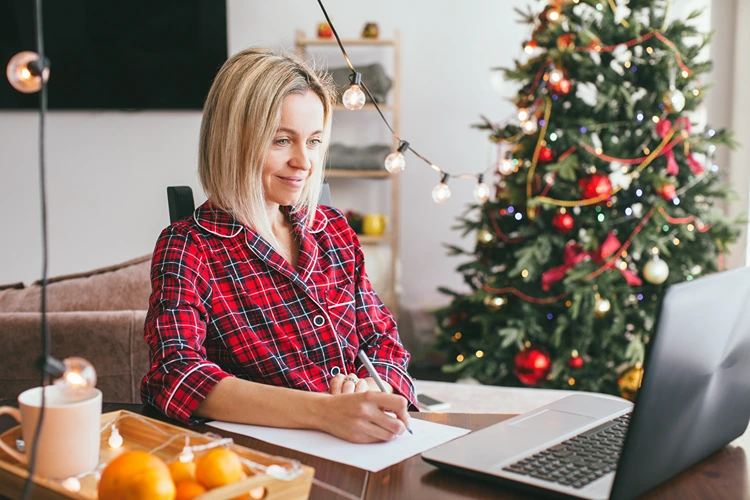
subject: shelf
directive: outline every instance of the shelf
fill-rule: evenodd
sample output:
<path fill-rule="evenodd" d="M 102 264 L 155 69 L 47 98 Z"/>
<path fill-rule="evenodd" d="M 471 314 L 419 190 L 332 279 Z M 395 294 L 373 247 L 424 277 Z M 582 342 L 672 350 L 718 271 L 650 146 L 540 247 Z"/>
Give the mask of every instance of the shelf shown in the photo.
<path fill-rule="evenodd" d="M 390 243 L 392 238 L 390 234 L 386 232 L 386 234 L 375 236 L 371 235 L 357 234 L 361 244 L 371 244 Z"/>
<path fill-rule="evenodd" d="M 325 174 L 326 178 L 387 178 L 393 175 L 384 169 L 384 168 L 376 170 L 354 169 L 349 170 L 345 169 L 327 169 Z"/>
<path fill-rule="evenodd" d="M 361 46 L 391 46 L 395 45 L 394 40 L 382 39 L 376 39 L 360 38 L 358 39 L 342 39 L 341 42 L 345 47 L 354 45 Z M 298 45 L 307 46 L 326 46 L 331 45 L 338 46 L 335 36 L 330 38 L 301 38 L 296 41 Z"/>
<path fill-rule="evenodd" d="M 376 107 L 373 104 L 369 103 L 363 106 L 359 111 L 377 111 Z M 383 111 L 394 111 L 393 106 L 385 104 L 379 104 L 379 108 Z M 334 106 L 334 110 L 353 111 L 348 109 L 342 104 L 337 104 Z"/>

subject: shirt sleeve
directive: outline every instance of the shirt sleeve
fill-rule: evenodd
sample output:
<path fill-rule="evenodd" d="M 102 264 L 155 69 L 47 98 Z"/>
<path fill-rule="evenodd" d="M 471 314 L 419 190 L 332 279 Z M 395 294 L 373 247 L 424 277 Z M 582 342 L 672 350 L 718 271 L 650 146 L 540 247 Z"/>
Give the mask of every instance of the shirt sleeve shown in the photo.
<path fill-rule="evenodd" d="M 407 371 L 410 355 L 400 341 L 395 320 L 373 289 L 365 270 L 364 254 L 356 234 L 349 229 L 354 242 L 355 258 L 355 299 L 357 332 L 361 345 L 379 376 L 393 387 L 394 393 L 404 396 L 409 401 L 409 411 L 418 411 L 413 381 Z M 365 378 L 369 376 L 365 367 L 356 360 L 358 377 Z"/>
<path fill-rule="evenodd" d="M 216 364 L 207 360 L 205 347 L 207 308 L 211 293 L 206 266 L 199 246 L 187 230 L 178 226 L 171 226 L 163 231 L 156 243 L 151 270 L 152 291 L 143 335 L 150 348 L 150 369 L 143 379 L 141 385 L 141 396 L 144 403 L 150 404 L 168 416 L 188 424 L 198 423 L 202 420 L 191 415 L 219 381 L 232 375 L 224 371 Z"/>

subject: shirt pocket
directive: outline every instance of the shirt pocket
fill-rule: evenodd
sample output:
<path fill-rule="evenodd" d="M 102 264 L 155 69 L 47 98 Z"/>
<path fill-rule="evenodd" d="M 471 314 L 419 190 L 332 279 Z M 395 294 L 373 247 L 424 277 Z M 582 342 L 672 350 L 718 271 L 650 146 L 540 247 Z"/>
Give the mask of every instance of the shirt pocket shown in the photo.
<path fill-rule="evenodd" d="M 356 293 L 354 281 L 347 277 L 331 284 L 326 291 L 326 307 L 337 335 L 344 338 L 349 342 L 356 337 L 356 318 L 355 295 Z"/>

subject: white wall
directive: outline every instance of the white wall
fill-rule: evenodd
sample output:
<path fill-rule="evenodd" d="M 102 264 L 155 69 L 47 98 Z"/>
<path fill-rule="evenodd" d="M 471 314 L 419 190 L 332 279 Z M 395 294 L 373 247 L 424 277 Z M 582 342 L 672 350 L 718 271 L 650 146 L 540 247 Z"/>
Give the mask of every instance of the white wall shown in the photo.
<path fill-rule="evenodd" d="M 47 148 L 50 224 L 51 275 L 85 270 L 149 253 L 160 230 L 168 224 L 165 186 L 188 183 L 198 193 L 197 201 L 203 201 L 196 174 L 199 113 L 164 113 L 56 112 L 49 115 Z M 396 28 L 401 31 L 403 52 L 402 136 L 424 155 L 450 172 L 478 172 L 487 167 L 488 145 L 486 135 L 470 128 L 480 113 L 499 120 L 513 109 L 491 85 L 489 67 L 511 65 L 513 57 L 520 57 L 520 44 L 529 34 L 526 25 L 517 24 L 513 7 L 529 5 L 528 0 L 473 0 L 469 2 L 329 0 L 325 3 L 342 37 L 356 37 L 366 21 L 377 21 L 383 37 L 389 37 Z M 435 290 L 438 285 L 460 286 L 461 278 L 454 270 L 459 261 L 445 257 L 442 243 L 462 244 L 458 233 L 450 229 L 471 196 L 471 182 L 452 182 L 453 197 L 446 205 L 434 205 L 429 194 L 437 179 L 435 173 L 412 156 L 403 178 L 402 275 L 404 304 L 410 308 L 435 305 L 443 299 Z M 4 113 L 0 113 L 0 217 L 3 227 L 0 249 L 0 282 L 32 281 L 40 276 L 40 240 L 37 180 L 37 116 L 31 113 Z M 315 2 L 295 0 L 229 0 L 229 47 L 231 54 L 253 44 L 292 48 L 295 29 L 303 29 L 312 36 L 318 21 L 324 19 Z M 334 133 L 366 132 L 366 141 L 379 133 L 380 122 L 374 114 L 355 128 L 343 118 Z M 374 187 L 376 195 L 367 197 L 368 208 L 381 201 L 383 187 Z M 690 0 L 690 6 L 709 4 L 709 0 Z M 349 201 L 339 193 L 333 193 L 338 204 Z M 675 14 L 690 10 L 682 4 Z"/>

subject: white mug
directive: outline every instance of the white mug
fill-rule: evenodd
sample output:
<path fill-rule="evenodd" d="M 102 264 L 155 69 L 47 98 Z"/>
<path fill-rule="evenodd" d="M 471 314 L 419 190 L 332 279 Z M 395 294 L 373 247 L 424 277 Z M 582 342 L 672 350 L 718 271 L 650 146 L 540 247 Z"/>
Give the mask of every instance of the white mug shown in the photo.
<path fill-rule="evenodd" d="M 100 434 L 102 403 L 102 394 L 100 390 L 92 388 L 83 396 L 71 402 L 62 386 L 50 385 L 45 387 L 45 411 L 36 454 L 35 474 L 52 479 L 64 479 L 90 471 L 98 465 L 100 446 Z M 27 466 L 31 453 L 41 405 L 41 387 L 35 387 L 20 394 L 18 398 L 19 409 L 7 406 L 0 408 L 0 415 L 5 414 L 11 415 L 21 424 L 25 453 L 20 453 L 0 440 L 0 448 L 16 460 Z"/>

